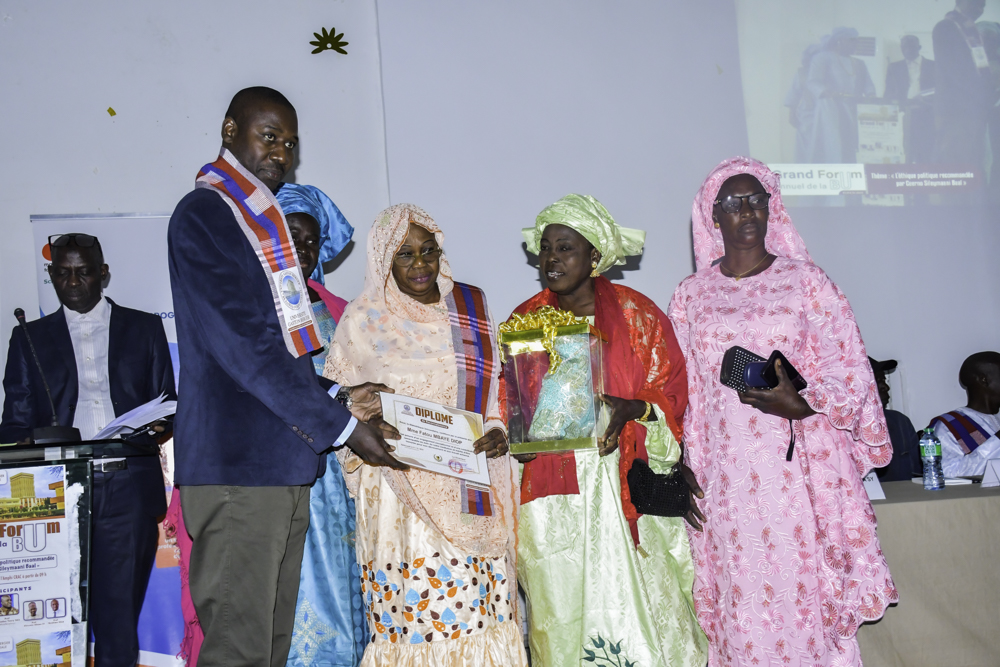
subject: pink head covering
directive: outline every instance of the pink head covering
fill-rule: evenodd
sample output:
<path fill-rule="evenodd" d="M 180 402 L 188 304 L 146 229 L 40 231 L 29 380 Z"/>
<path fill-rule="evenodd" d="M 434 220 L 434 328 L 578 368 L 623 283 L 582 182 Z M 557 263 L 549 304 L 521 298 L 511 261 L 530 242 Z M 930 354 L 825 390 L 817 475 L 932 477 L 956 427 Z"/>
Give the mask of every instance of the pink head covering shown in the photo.
<path fill-rule="evenodd" d="M 779 180 L 780 176 L 756 159 L 738 156 L 723 161 L 708 176 L 695 197 L 692 208 L 692 217 L 694 248 L 697 270 L 702 270 L 724 255 L 724 246 L 721 231 L 715 227 L 712 217 L 713 206 L 723 183 L 735 175 L 746 173 L 755 176 L 772 196 L 769 203 L 769 215 L 765 246 L 768 252 L 778 256 L 812 262 L 804 243 L 793 225 L 781 199 Z"/>

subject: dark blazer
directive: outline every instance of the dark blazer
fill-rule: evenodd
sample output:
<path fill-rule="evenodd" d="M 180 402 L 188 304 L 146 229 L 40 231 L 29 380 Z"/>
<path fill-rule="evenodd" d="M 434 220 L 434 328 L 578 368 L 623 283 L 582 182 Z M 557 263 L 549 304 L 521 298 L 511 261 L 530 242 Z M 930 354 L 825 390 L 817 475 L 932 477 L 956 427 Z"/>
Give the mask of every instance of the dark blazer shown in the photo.
<path fill-rule="evenodd" d="M 287 486 L 312 484 L 325 470 L 325 456 L 350 420 L 350 413 L 320 387 L 310 356 L 294 357 L 287 350 L 281 332 L 269 283 L 269 279 L 227 203 L 214 191 L 200 188 L 183 197 L 171 217 L 168 234 L 169 264 L 181 367 L 178 410 L 174 426 L 175 482 L 180 485 Z"/>
<path fill-rule="evenodd" d="M 906 102 L 909 89 L 909 73 L 906 61 L 902 60 L 889 63 L 887 70 L 885 92 L 883 97 L 887 100 Z M 920 74 L 920 91 L 935 89 L 935 65 L 933 60 L 922 58 Z"/>
<path fill-rule="evenodd" d="M 108 370 L 114 413 L 119 416 L 163 394 L 170 400 L 176 400 L 172 362 L 161 318 L 157 315 L 119 306 L 109 299 L 112 308 L 109 326 Z M 40 375 L 35 365 L 23 331 L 18 325 L 12 332 L 3 384 L 5 393 L 2 420 L 0 424 L 0 442 L 13 442 L 30 436 L 33 428 L 51 425 L 52 413 Z M 55 313 L 26 323 L 50 388 L 60 425 L 73 425 L 78 396 L 78 381 L 76 361 L 64 311 L 62 307 Z M 157 462 L 156 466 L 137 466 L 132 475 L 138 494 L 147 510 L 156 516 L 166 511 L 162 476 Z"/>

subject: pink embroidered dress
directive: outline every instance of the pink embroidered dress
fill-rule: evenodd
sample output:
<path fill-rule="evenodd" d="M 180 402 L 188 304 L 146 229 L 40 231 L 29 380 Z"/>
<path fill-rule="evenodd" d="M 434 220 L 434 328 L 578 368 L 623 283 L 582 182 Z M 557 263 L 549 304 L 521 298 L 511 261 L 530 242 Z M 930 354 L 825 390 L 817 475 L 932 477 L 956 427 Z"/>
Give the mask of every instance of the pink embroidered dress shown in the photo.
<path fill-rule="evenodd" d="M 709 665 L 862 665 L 855 635 L 860 623 L 878 619 L 898 597 L 876 536 L 876 518 L 860 480 L 870 468 L 887 464 L 892 454 L 881 405 L 862 339 L 846 297 L 809 256 L 782 203 L 777 175 L 755 159 L 736 158 L 723 162 L 704 183 L 693 204 L 693 232 L 697 270 L 677 287 L 668 311 L 687 364 L 690 403 L 684 419 L 685 456 L 707 496 L 699 504 L 707 518 L 703 532 L 688 529 L 695 563 L 694 599 L 699 622 L 710 640 Z M 772 195 L 765 247 L 778 258 L 765 272 L 738 281 L 723 275 L 713 262 L 724 255 L 722 236 L 711 220 L 712 205 L 723 182 L 738 173 L 752 173 Z M 737 344 L 766 358 L 774 348 L 781 350 L 809 384 L 801 394 L 818 414 L 794 423 L 796 438 L 792 461 L 785 462 L 790 437 L 788 421 L 740 403 L 737 393 L 718 381 L 723 352 Z"/>

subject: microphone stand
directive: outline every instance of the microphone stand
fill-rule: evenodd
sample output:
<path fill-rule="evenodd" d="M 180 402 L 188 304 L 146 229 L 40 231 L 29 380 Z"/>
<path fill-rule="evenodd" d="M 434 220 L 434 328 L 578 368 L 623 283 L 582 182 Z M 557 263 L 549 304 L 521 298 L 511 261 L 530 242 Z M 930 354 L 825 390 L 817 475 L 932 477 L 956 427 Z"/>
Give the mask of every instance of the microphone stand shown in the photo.
<path fill-rule="evenodd" d="M 49 402 L 52 414 L 52 422 L 50 426 L 34 428 L 32 437 L 35 444 L 45 444 L 66 442 L 81 441 L 80 431 L 76 427 L 60 425 L 49 386 L 46 379 L 27 327 L 23 309 L 17 308 L 14 312 L 15 317 L 18 321 L 28 343 L 34 362 L 39 373 Z"/>

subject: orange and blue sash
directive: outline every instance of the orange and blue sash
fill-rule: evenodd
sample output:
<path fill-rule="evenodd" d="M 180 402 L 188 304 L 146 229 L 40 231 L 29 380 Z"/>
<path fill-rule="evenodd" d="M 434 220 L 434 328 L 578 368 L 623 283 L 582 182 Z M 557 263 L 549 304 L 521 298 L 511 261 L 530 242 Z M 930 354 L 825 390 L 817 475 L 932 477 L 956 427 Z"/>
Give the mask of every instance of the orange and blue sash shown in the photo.
<path fill-rule="evenodd" d="M 277 315 L 287 348 L 293 356 L 300 357 L 321 348 L 313 320 L 311 307 L 306 286 L 286 221 L 279 205 L 270 190 L 244 168 L 228 150 L 223 149 L 218 160 L 203 167 L 196 178 L 196 188 L 210 188 L 219 194 L 232 210 L 236 221 L 243 230 L 268 276 Z"/>

